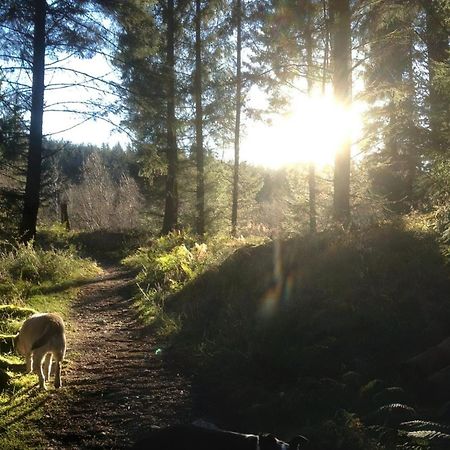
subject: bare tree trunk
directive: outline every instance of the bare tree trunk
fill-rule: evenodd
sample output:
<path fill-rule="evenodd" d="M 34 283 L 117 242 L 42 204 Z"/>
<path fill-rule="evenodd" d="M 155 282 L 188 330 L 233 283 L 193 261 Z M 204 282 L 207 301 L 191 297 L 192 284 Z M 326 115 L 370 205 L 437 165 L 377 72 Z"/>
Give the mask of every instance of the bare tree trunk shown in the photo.
<path fill-rule="evenodd" d="M 313 67 L 313 40 L 311 23 L 312 7 L 310 0 L 305 0 L 304 5 L 306 17 L 304 35 L 305 39 L 307 71 L 307 85 L 308 97 L 312 96 L 314 84 L 312 71 Z M 316 233 L 317 229 L 316 196 L 316 177 L 315 172 L 316 170 L 314 161 L 312 159 L 309 163 L 308 177 L 309 195 L 309 215 L 310 233 Z"/>
<path fill-rule="evenodd" d="M 36 232 L 37 219 L 40 200 L 40 194 L 42 163 L 42 142 L 43 138 L 42 129 L 43 123 L 45 62 L 46 42 L 46 19 L 47 5 L 45 0 L 34 0 L 34 7 L 33 61 L 32 98 L 29 143 L 27 166 L 26 183 L 23 208 L 22 219 L 20 227 L 20 237 L 23 242 L 27 242 L 35 238 Z"/>
<path fill-rule="evenodd" d="M 322 95 L 325 95 L 326 86 L 328 78 L 329 60 L 330 35 L 329 25 L 328 2 L 327 0 L 322 0 L 322 4 L 324 24 L 324 40 L 325 38 L 324 46 L 324 50 L 322 72 Z"/>
<path fill-rule="evenodd" d="M 195 20 L 196 38 L 195 43 L 196 61 L 194 85 L 196 112 L 195 124 L 196 132 L 196 154 L 197 176 L 197 190 L 196 194 L 197 200 L 197 218 L 196 231 L 198 235 L 203 236 L 205 232 L 205 198 L 204 175 L 204 159 L 203 136 L 203 119 L 202 96 L 202 58 L 201 51 L 202 47 L 201 34 L 201 0 L 196 0 L 196 16 Z"/>
<path fill-rule="evenodd" d="M 235 128 L 234 153 L 234 169 L 233 184 L 232 207 L 232 218 L 231 223 L 232 227 L 231 232 L 232 236 L 236 236 L 237 232 L 238 203 L 239 191 L 239 168 L 240 146 L 240 134 L 241 108 L 242 100 L 241 96 L 242 88 L 242 75 L 241 71 L 242 67 L 241 59 L 242 47 L 242 7 L 241 0 L 236 0 L 236 21 L 237 41 L 236 58 L 237 56 L 236 79 L 236 105 Z"/>
<path fill-rule="evenodd" d="M 71 228 L 70 223 L 68 211 L 68 205 L 66 201 L 64 201 L 60 203 L 60 214 L 61 224 L 64 225 L 66 230 L 69 232 Z"/>
<path fill-rule="evenodd" d="M 349 0 L 330 0 L 330 11 L 332 23 L 332 48 L 333 80 L 334 94 L 337 101 L 347 110 L 351 105 L 352 97 L 352 66 L 351 43 L 351 14 Z M 350 136 L 347 136 L 341 147 L 336 153 L 334 175 L 334 216 L 337 221 L 346 227 L 350 223 L 350 174 L 351 152 L 351 143 Z"/>
<path fill-rule="evenodd" d="M 175 29 L 175 21 L 174 0 L 168 0 L 167 5 L 167 82 L 167 148 L 166 152 L 167 156 L 168 169 L 166 179 L 166 188 L 165 209 L 163 223 L 162 234 L 166 234 L 176 229 L 178 220 L 178 194 L 177 181 L 178 155 L 176 137 L 175 97 L 175 55 L 174 51 Z"/>

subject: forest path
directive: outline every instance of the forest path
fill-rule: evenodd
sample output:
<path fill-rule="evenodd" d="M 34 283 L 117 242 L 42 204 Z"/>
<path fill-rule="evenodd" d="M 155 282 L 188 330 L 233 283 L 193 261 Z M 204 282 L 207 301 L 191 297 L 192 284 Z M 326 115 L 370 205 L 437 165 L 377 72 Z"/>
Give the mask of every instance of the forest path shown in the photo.
<path fill-rule="evenodd" d="M 142 334 L 142 329 L 131 306 L 133 279 L 129 273 L 115 267 L 106 269 L 104 275 L 83 287 L 73 307 L 66 331 L 68 345 L 66 358 L 68 363 L 63 371 L 63 388 L 57 391 L 50 385 L 51 393 L 41 427 L 48 438 L 48 449 L 102 449 L 127 448 L 153 425 L 165 425 L 189 420 L 191 411 L 191 390 L 189 381 L 169 368 L 162 358 L 155 353 L 158 347 L 154 337 Z"/>

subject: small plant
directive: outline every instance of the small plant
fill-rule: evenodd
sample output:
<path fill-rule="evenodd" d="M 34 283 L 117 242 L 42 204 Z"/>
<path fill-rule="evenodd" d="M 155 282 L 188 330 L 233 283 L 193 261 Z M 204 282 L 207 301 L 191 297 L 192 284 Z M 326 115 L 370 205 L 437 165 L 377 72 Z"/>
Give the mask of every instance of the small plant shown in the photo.
<path fill-rule="evenodd" d="M 217 265 L 236 249 L 251 242 L 261 242 L 263 238 L 257 238 L 252 240 L 232 239 L 219 236 L 199 244 L 189 232 L 172 232 L 165 236 L 160 237 L 149 242 L 148 246 L 139 248 L 136 252 L 123 260 L 123 264 L 139 270 L 136 280 L 139 291 L 136 300 L 136 306 L 143 320 L 148 323 L 158 320 L 164 329 L 173 331 L 176 327 L 177 319 L 166 314 L 165 307 L 166 299 L 182 289 L 188 283 L 195 279 L 207 269 Z"/>
<path fill-rule="evenodd" d="M 0 253 L 0 303 L 23 303 L 35 286 L 42 286 L 60 283 L 96 274 L 99 270 L 95 264 L 90 261 L 79 258 L 71 248 L 58 250 L 54 249 L 44 250 L 33 245 L 33 242 L 28 244 L 4 245 Z"/>

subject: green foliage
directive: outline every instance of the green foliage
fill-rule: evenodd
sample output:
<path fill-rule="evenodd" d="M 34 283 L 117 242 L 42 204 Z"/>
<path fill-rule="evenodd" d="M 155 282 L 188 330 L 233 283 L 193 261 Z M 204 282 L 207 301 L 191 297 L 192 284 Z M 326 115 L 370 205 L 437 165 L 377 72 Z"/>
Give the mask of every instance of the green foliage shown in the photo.
<path fill-rule="evenodd" d="M 72 250 L 43 250 L 33 245 L 32 243 L 5 246 L 0 252 L 0 303 L 8 303 L 12 301 L 21 302 L 30 294 L 32 287 L 36 285 L 47 286 L 52 284 L 61 283 L 93 275 L 98 273 L 98 269 L 92 262 L 80 259 Z"/>
<path fill-rule="evenodd" d="M 160 312 L 176 325 L 166 328 L 174 345 L 170 357 L 195 369 L 200 383 L 215 406 L 220 405 L 230 424 L 260 428 L 290 427 L 299 429 L 309 422 L 315 431 L 325 420 L 343 442 L 341 447 L 325 446 L 319 448 L 370 448 L 368 430 L 360 428 L 358 418 L 337 425 L 332 413 L 341 408 L 366 414 L 408 398 L 399 386 L 386 384 L 397 379 L 396 369 L 400 362 L 442 338 L 449 326 L 450 312 L 446 296 L 450 288 L 447 268 L 431 234 L 386 226 L 372 228 L 350 234 L 333 232 L 256 246 L 243 246 L 211 270 L 204 266 L 194 279 L 179 267 L 173 268 L 172 250 L 179 249 L 180 240 L 167 247 L 160 241 L 165 257 L 161 260 L 153 254 L 152 273 L 166 287 L 163 274 L 154 269 L 163 263 L 175 279 L 180 273 L 186 282 L 160 304 Z M 349 445 L 353 431 L 358 435 L 353 446 Z M 177 257 L 183 262 L 186 254 L 183 249 Z M 387 382 L 369 382 L 380 376 Z M 410 411 L 407 405 L 396 410 Z M 398 420 L 410 420 L 412 416 L 402 417 Z M 274 423 L 273 410 L 279 418 Z"/>
<path fill-rule="evenodd" d="M 69 241 L 72 236 L 58 227 L 53 227 L 41 235 L 41 244 L 48 247 L 47 251 L 36 244 L 9 244 L 3 241 L 0 252 L 0 449 L 46 448 L 45 440 L 36 424 L 45 414 L 44 404 L 48 395 L 38 390 L 35 375 L 24 375 L 24 364 L 22 358 L 13 355 L 12 340 L 22 324 L 24 319 L 35 312 L 55 312 L 67 317 L 69 305 L 76 295 L 76 286 L 81 280 L 99 273 L 99 269 L 91 260 L 84 260 L 77 256 Z M 54 243 L 61 248 L 56 250 L 50 246 L 53 237 Z"/>
<path fill-rule="evenodd" d="M 177 320 L 176 316 L 171 318 L 165 314 L 164 306 L 168 297 L 181 290 L 184 286 L 204 272 L 208 268 L 215 266 L 238 247 L 252 240 L 231 240 L 225 237 L 218 236 L 203 243 L 198 243 L 191 234 L 184 232 L 172 232 L 165 236 L 160 237 L 151 241 L 148 246 L 139 248 L 135 253 L 125 258 L 122 263 L 129 267 L 139 270 L 136 280 L 139 291 L 137 298 L 137 308 L 146 322 L 150 323 L 158 319 L 163 319 L 160 323 L 173 324 L 166 330 L 172 332 Z M 261 241 L 261 237 L 255 240 Z"/>
<path fill-rule="evenodd" d="M 9 389 L 0 393 L 0 448 L 7 450 L 21 450 L 25 448 L 42 449 L 47 448 L 44 436 L 43 437 L 37 424 L 43 419 L 45 412 L 44 405 L 49 393 L 39 391 L 36 383 L 36 379 L 34 375 L 18 375 L 8 371 L 10 378 Z"/>
<path fill-rule="evenodd" d="M 30 308 L 13 305 L 0 305 L 0 319 L 15 318 L 19 319 L 23 319 L 36 312 L 36 311 Z"/>
<path fill-rule="evenodd" d="M 426 192 L 430 192 L 425 202 L 426 211 L 430 211 L 429 222 L 439 237 L 444 250 L 445 255 L 450 259 L 450 160 L 441 155 L 435 160 L 430 169 L 423 178 L 422 185 L 422 189 Z"/>

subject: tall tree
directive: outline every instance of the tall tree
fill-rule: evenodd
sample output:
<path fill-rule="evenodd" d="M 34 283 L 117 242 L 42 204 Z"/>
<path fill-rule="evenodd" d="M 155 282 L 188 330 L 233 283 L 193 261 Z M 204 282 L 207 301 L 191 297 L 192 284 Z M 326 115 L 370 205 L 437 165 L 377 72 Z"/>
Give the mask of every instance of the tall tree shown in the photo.
<path fill-rule="evenodd" d="M 352 99 L 352 63 L 351 30 L 351 12 L 349 0 L 330 0 L 330 17 L 332 25 L 331 31 L 332 41 L 332 55 L 333 87 L 336 100 L 340 103 L 343 108 L 348 111 L 351 105 Z M 334 216 L 337 221 L 345 225 L 349 224 L 350 218 L 350 176 L 351 154 L 351 143 L 350 136 L 346 136 L 341 148 L 337 151 L 335 159 L 334 182 Z"/>
<path fill-rule="evenodd" d="M 43 140 L 43 130 L 45 75 L 50 66 L 52 70 L 57 70 L 60 59 L 72 55 L 83 57 L 91 57 L 102 41 L 101 34 L 105 35 L 105 28 L 92 12 L 104 6 L 102 0 L 61 0 L 49 2 L 42 0 L 25 1 L 5 0 L 0 4 L 0 39 L 4 45 L 1 57 L 3 63 L 12 63 L 10 67 L 2 63 L 2 77 L 9 89 L 8 95 L 14 102 L 19 98 L 23 104 L 29 104 L 29 136 L 25 190 L 21 223 L 19 228 L 22 240 L 26 242 L 35 236 L 42 184 Z"/>
<path fill-rule="evenodd" d="M 176 229 L 178 222 L 178 184 L 177 180 L 178 162 L 178 152 L 176 134 L 176 120 L 175 107 L 176 103 L 175 74 L 175 13 L 174 0 L 168 0 L 166 10 L 166 37 L 167 52 L 166 57 L 167 103 L 167 145 L 166 149 L 167 165 L 165 207 L 162 231 L 164 235 Z"/>
<path fill-rule="evenodd" d="M 366 119 L 368 135 L 367 143 L 371 150 L 368 159 L 373 188 L 379 194 L 383 195 L 389 203 L 389 209 L 395 212 L 406 212 L 414 205 L 414 189 L 421 164 L 424 148 L 424 133 L 421 127 L 421 116 L 425 117 L 425 112 L 421 107 L 422 100 L 426 95 L 420 86 L 425 84 L 422 78 L 425 71 L 422 63 L 419 48 L 424 45 L 417 42 L 418 13 L 417 2 L 406 3 L 401 0 L 390 1 L 384 0 L 368 5 L 366 12 L 367 33 L 366 38 L 371 44 L 368 48 L 365 71 L 366 93 L 365 97 L 370 105 Z M 421 67 L 418 71 L 414 67 Z"/>
<path fill-rule="evenodd" d="M 313 10 L 311 0 L 305 0 L 299 4 L 304 10 L 305 17 L 304 34 L 306 57 L 306 67 L 307 89 L 308 96 L 312 96 L 314 84 L 313 77 L 313 51 L 314 47 L 312 27 L 312 18 Z M 316 185 L 315 162 L 310 160 L 308 167 L 309 206 L 309 225 L 311 234 L 317 232 L 316 192 Z"/>
<path fill-rule="evenodd" d="M 236 35 L 236 85 L 235 108 L 234 162 L 233 183 L 231 232 L 232 236 L 236 236 L 237 232 L 239 185 L 239 168 L 240 146 L 241 115 L 242 99 L 242 0 L 236 0 L 235 7 Z"/>
<path fill-rule="evenodd" d="M 197 188 L 196 192 L 197 206 L 197 216 L 196 231 L 198 235 L 203 236 L 205 232 L 205 195 L 204 160 L 203 135 L 203 116 L 202 95 L 203 91 L 202 80 L 202 72 L 203 68 L 202 59 L 202 44 L 201 29 L 202 19 L 201 0 L 196 0 L 195 25 L 195 75 L 194 82 L 195 104 L 196 154 L 197 178 Z"/>
<path fill-rule="evenodd" d="M 30 130 L 27 171 L 23 211 L 20 229 L 21 238 L 25 243 L 34 238 L 36 231 L 37 217 L 39 208 L 41 175 L 42 149 L 42 135 L 44 100 L 44 88 L 46 41 L 46 27 L 47 5 L 46 0 L 36 0 L 34 3 L 33 25 L 34 29 L 33 38 L 32 85 L 32 96 Z"/>

